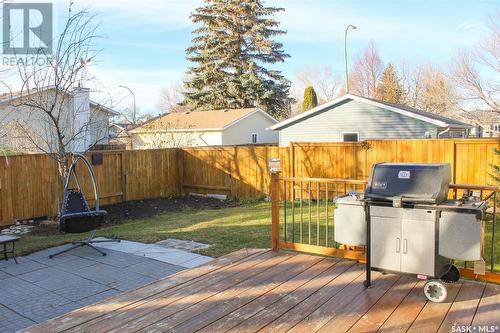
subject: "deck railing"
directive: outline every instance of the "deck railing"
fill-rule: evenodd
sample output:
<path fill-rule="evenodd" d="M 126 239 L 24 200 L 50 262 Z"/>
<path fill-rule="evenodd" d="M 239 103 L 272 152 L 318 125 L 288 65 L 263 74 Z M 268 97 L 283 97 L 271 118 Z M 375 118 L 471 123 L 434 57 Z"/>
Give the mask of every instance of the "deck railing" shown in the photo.
<path fill-rule="evenodd" d="M 278 174 L 272 174 L 271 179 L 272 213 L 272 249 L 284 249 L 328 256 L 335 256 L 365 262 L 365 247 L 355 247 L 344 244 L 337 244 L 333 238 L 335 199 L 352 191 L 363 192 L 367 184 L 367 180 L 280 177 Z M 497 212 L 498 199 L 497 195 L 500 190 L 499 186 L 489 186 L 450 184 L 449 198 L 460 198 L 464 191 L 473 191 L 475 196 L 488 201 L 491 207 L 486 212 L 483 253 L 487 266 L 487 271 L 485 275 L 475 275 L 472 262 L 456 262 L 461 268 L 463 277 L 482 279 L 488 281 L 500 282 L 500 260 L 496 258 L 495 243 L 498 239 Z"/>

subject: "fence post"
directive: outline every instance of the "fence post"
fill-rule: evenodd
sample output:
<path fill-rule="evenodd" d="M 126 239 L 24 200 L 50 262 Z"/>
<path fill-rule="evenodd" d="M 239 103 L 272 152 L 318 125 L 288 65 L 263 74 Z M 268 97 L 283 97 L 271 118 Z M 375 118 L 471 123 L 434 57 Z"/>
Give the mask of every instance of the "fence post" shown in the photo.
<path fill-rule="evenodd" d="M 272 211 L 272 249 L 277 251 L 279 242 L 279 177 L 280 173 L 271 173 L 271 189 Z"/>
<path fill-rule="evenodd" d="M 179 191 L 180 195 L 184 195 L 184 152 L 182 148 L 176 148 L 177 150 L 177 167 L 179 179 L 178 180 Z"/>

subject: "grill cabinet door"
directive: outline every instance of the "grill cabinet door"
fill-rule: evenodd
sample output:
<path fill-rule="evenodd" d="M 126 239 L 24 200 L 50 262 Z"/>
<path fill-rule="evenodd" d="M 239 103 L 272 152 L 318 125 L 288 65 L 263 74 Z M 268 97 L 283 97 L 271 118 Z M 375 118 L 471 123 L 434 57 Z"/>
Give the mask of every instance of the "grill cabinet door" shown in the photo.
<path fill-rule="evenodd" d="M 401 218 L 387 217 L 371 216 L 371 263 L 372 267 L 394 271 L 400 271 L 401 267 Z"/>
<path fill-rule="evenodd" d="M 435 211 L 428 213 L 424 210 L 414 209 L 417 216 L 409 216 L 406 214 L 402 221 L 402 239 L 401 252 L 402 256 L 401 261 L 401 271 L 406 273 L 423 274 L 430 276 L 434 276 L 435 258 Z"/>

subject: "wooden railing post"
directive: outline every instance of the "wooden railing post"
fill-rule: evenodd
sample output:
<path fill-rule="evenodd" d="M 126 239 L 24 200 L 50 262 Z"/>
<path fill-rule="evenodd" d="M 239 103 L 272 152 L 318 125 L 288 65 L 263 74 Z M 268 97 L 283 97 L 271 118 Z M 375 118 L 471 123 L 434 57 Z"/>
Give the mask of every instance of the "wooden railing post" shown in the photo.
<path fill-rule="evenodd" d="M 272 249 L 277 251 L 279 243 L 279 187 L 280 173 L 271 173 L 271 189 L 272 211 Z"/>

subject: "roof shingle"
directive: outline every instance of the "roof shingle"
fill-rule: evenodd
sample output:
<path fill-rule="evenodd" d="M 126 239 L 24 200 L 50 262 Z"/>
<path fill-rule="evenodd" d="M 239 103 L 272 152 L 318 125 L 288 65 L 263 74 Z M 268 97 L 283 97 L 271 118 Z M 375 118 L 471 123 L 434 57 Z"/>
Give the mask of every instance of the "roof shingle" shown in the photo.
<path fill-rule="evenodd" d="M 206 111 L 199 111 L 176 113 L 171 113 L 163 114 L 131 130 L 137 132 L 161 130 L 179 130 L 208 129 L 214 130 L 217 129 L 221 129 L 241 118 L 255 111 L 257 108 L 245 108 L 241 109 L 226 109 Z"/>

